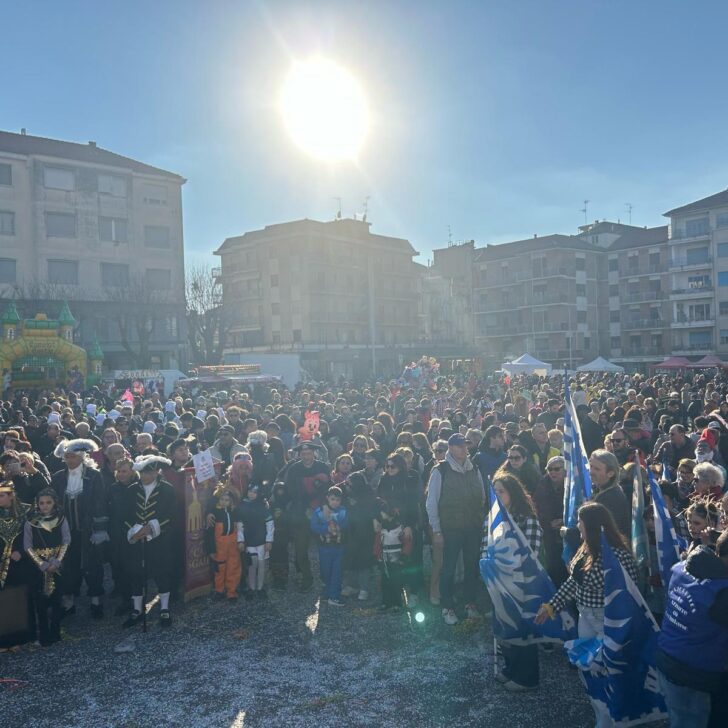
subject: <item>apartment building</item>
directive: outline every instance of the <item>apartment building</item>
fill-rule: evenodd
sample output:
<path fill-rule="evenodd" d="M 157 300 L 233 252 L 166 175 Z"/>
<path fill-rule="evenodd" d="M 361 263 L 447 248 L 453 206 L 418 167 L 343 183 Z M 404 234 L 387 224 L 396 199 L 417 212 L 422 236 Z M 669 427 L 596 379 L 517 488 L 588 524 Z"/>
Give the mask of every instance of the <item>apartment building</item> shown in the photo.
<path fill-rule="evenodd" d="M 178 368 L 185 361 L 184 263 L 181 188 L 185 181 L 183 177 L 103 149 L 92 142 L 81 144 L 27 135 L 0 131 L 0 298 L 16 298 L 25 317 L 43 310 L 54 316 L 67 298 L 80 325 L 73 335 L 78 344 L 90 346 L 96 337 L 104 351 L 107 368 L 149 367 Z M 149 352 L 138 345 L 149 334 Z"/>
<path fill-rule="evenodd" d="M 669 211 L 664 215 L 670 219 L 668 240 L 671 317 L 672 353 L 684 355 L 701 355 L 709 353 L 728 354 L 728 189 Z"/>
<path fill-rule="evenodd" d="M 488 365 L 494 366 L 526 352 L 559 366 L 565 363 L 574 365 L 595 357 L 608 346 L 608 327 L 600 307 L 606 283 L 606 263 L 602 250 L 581 237 L 555 234 L 475 249 L 473 269 L 473 289 L 475 342 Z"/>
<path fill-rule="evenodd" d="M 299 352 L 305 369 L 315 376 L 338 377 L 360 377 L 371 373 L 373 365 L 378 374 L 396 374 L 418 345 L 419 333 L 420 267 L 412 259 L 418 254 L 407 240 L 370 233 L 370 223 L 357 219 L 338 219 L 326 222 L 305 219 L 266 227 L 226 239 L 214 254 L 220 256 L 219 280 L 222 284 L 223 304 L 232 314 L 234 322 L 229 345 L 225 352 L 225 362 L 235 363 L 237 354 L 252 352 Z"/>

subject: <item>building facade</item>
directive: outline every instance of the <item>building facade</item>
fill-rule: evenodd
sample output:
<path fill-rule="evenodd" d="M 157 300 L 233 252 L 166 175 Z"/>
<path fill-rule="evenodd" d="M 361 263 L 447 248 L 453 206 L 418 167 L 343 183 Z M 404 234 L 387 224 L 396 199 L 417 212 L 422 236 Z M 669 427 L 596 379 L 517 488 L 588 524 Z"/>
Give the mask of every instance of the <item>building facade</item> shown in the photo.
<path fill-rule="evenodd" d="M 66 299 L 71 302 L 78 323 L 73 339 L 83 346 L 90 346 L 96 338 L 104 350 L 106 365 L 112 369 L 139 367 L 177 368 L 184 366 L 186 346 L 184 294 L 184 262 L 181 189 L 185 178 L 100 148 L 93 142 L 80 144 L 0 131 L 0 298 L 15 298 L 23 316 L 32 317 L 40 310 L 56 315 Z"/>
<path fill-rule="evenodd" d="M 236 355 L 254 352 L 295 352 L 300 354 L 303 366 L 315 377 L 362 377 L 370 374 L 373 366 L 379 376 L 395 375 L 419 347 L 420 267 L 412 260 L 417 253 L 407 240 L 370 233 L 370 222 L 342 218 L 327 223 L 305 219 L 274 225 L 226 239 L 214 253 L 220 257 L 219 279 L 222 283 L 223 303 L 234 322 L 224 360 L 235 364 Z"/>

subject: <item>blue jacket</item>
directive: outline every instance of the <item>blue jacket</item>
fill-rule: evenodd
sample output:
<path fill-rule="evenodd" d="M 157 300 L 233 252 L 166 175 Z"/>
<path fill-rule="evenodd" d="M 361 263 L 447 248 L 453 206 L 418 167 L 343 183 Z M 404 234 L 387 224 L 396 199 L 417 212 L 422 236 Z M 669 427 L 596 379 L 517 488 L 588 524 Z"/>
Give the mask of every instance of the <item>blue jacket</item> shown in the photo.
<path fill-rule="evenodd" d="M 479 451 L 472 459 L 473 463 L 479 470 L 484 483 L 491 479 L 494 473 L 506 462 L 507 458 L 506 453 L 502 451 L 496 452 L 489 449 L 485 449 Z"/>
<path fill-rule="evenodd" d="M 323 507 L 318 507 L 311 516 L 310 524 L 312 532 L 319 536 L 321 545 L 338 545 L 342 543 L 343 531 L 348 527 L 347 510 L 343 507 L 330 511 L 330 515 L 327 520 L 323 513 Z M 329 525 L 332 521 L 336 525 L 333 529 Z"/>
<path fill-rule="evenodd" d="M 728 569 L 710 548 L 699 547 L 689 555 L 686 561 L 680 562 L 673 567 L 662 626 L 658 641 L 659 648 L 657 665 L 672 682 L 696 689 L 711 690 L 715 679 L 728 668 Z"/>

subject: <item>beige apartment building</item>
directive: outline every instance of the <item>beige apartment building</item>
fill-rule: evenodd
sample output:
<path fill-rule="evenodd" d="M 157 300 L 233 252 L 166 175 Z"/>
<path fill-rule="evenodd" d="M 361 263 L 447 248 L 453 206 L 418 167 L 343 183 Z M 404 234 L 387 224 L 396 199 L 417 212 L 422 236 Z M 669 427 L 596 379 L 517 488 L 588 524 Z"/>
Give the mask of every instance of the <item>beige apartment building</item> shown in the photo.
<path fill-rule="evenodd" d="M 175 368 L 183 365 L 185 354 L 184 262 L 181 194 L 183 177 L 97 147 L 96 143 L 81 144 L 33 136 L 23 133 L 0 132 L 0 298 L 16 298 L 22 315 L 29 317 L 40 311 L 55 315 L 67 299 L 80 326 L 74 336 L 80 345 L 90 345 L 96 336 L 104 351 L 108 368 L 146 367 Z M 146 361 L 137 361 L 127 348 L 138 354 L 140 320 L 150 330 L 151 347 Z M 119 325 L 120 309 L 129 313 L 122 323 L 127 333 L 123 334 Z"/>
<path fill-rule="evenodd" d="M 225 351 L 225 362 L 235 363 L 237 355 L 253 352 L 299 352 L 304 367 L 314 376 L 339 377 L 363 377 L 370 373 L 373 364 L 378 375 L 394 375 L 417 348 L 419 336 L 420 267 L 412 259 L 418 254 L 407 240 L 370 233 L 370 223 L 356 219 L 338 219 L 326 222 L 305 219 L 270 226 L 226 239 L 214 254 L 220 256 L 221 265 L 217 273 L 222 286 L 224 306 L 231 312 L 234 322 L 229 343 Z"/>

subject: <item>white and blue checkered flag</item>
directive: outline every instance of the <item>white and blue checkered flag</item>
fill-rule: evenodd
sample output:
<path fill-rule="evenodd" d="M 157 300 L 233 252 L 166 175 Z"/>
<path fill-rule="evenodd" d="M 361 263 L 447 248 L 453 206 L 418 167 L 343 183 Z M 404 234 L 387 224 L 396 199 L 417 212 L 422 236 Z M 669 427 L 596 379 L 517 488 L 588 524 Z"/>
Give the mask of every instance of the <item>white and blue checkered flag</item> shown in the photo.
<path fill-rule="evenodd" d="M 575 640 L 565 645 L 570 660 L 581 668 L 587 692 L 592 701 L 605 705 L 616 726 L 628 727 L 665 719 L 667 715 L 663 697 L 659 690 L 654 662 L 654 656 L 659 629 L 637 587 L 623 567 L 602 533 L 601 544 L 605 586 L 604 629 L 603 641 L 593 638 Z"/>
<path fill-rule="evenodd" d="M 667 589 L 670 582 L 672 566 L 680 560 L 680 540 L 677 536 L 671 516 L 664 499 L 662 491 L 651 470 L 648 470 L 654 516 L 656 549 L 658 564 L 663 586 Z"/>
<path fill-rule="evenodd" d="M 487 524 L 487 533 L 480 563 L 481 574 L 490 595 L 494 609 L 493 632 L 497 639 L 511 644 L 522 645 L 546 642 L 561 642 L 575 638 L 576 632 L 574 620 L 567 612 L 561 612 L 555 620 L 550 620 L 542 625 L 535 625 L 534 619 L 541 604 L 549 601 L 556 591 L 554 585 L 517 524 L 513 522 L 507 510 L 503 507 L 490 485 L 490 508 Z"/>
<path fill-rule="evenodd" d="M 566 403 L 564 430 L 564 456 L 566 463 L 566 476 L 564 492 L 564 503 L 563 518 L 564 526 L 568 528 L 577 528 L 578 508 L 591 497 L 592 488 L 587 459 L 580 427 L 568 386 L 568 378 L 565 372 L 565 405 Z M 562 557 L 564 562 L 568 564 L 574 556 L 574 550 L 565 540 Z"/>

